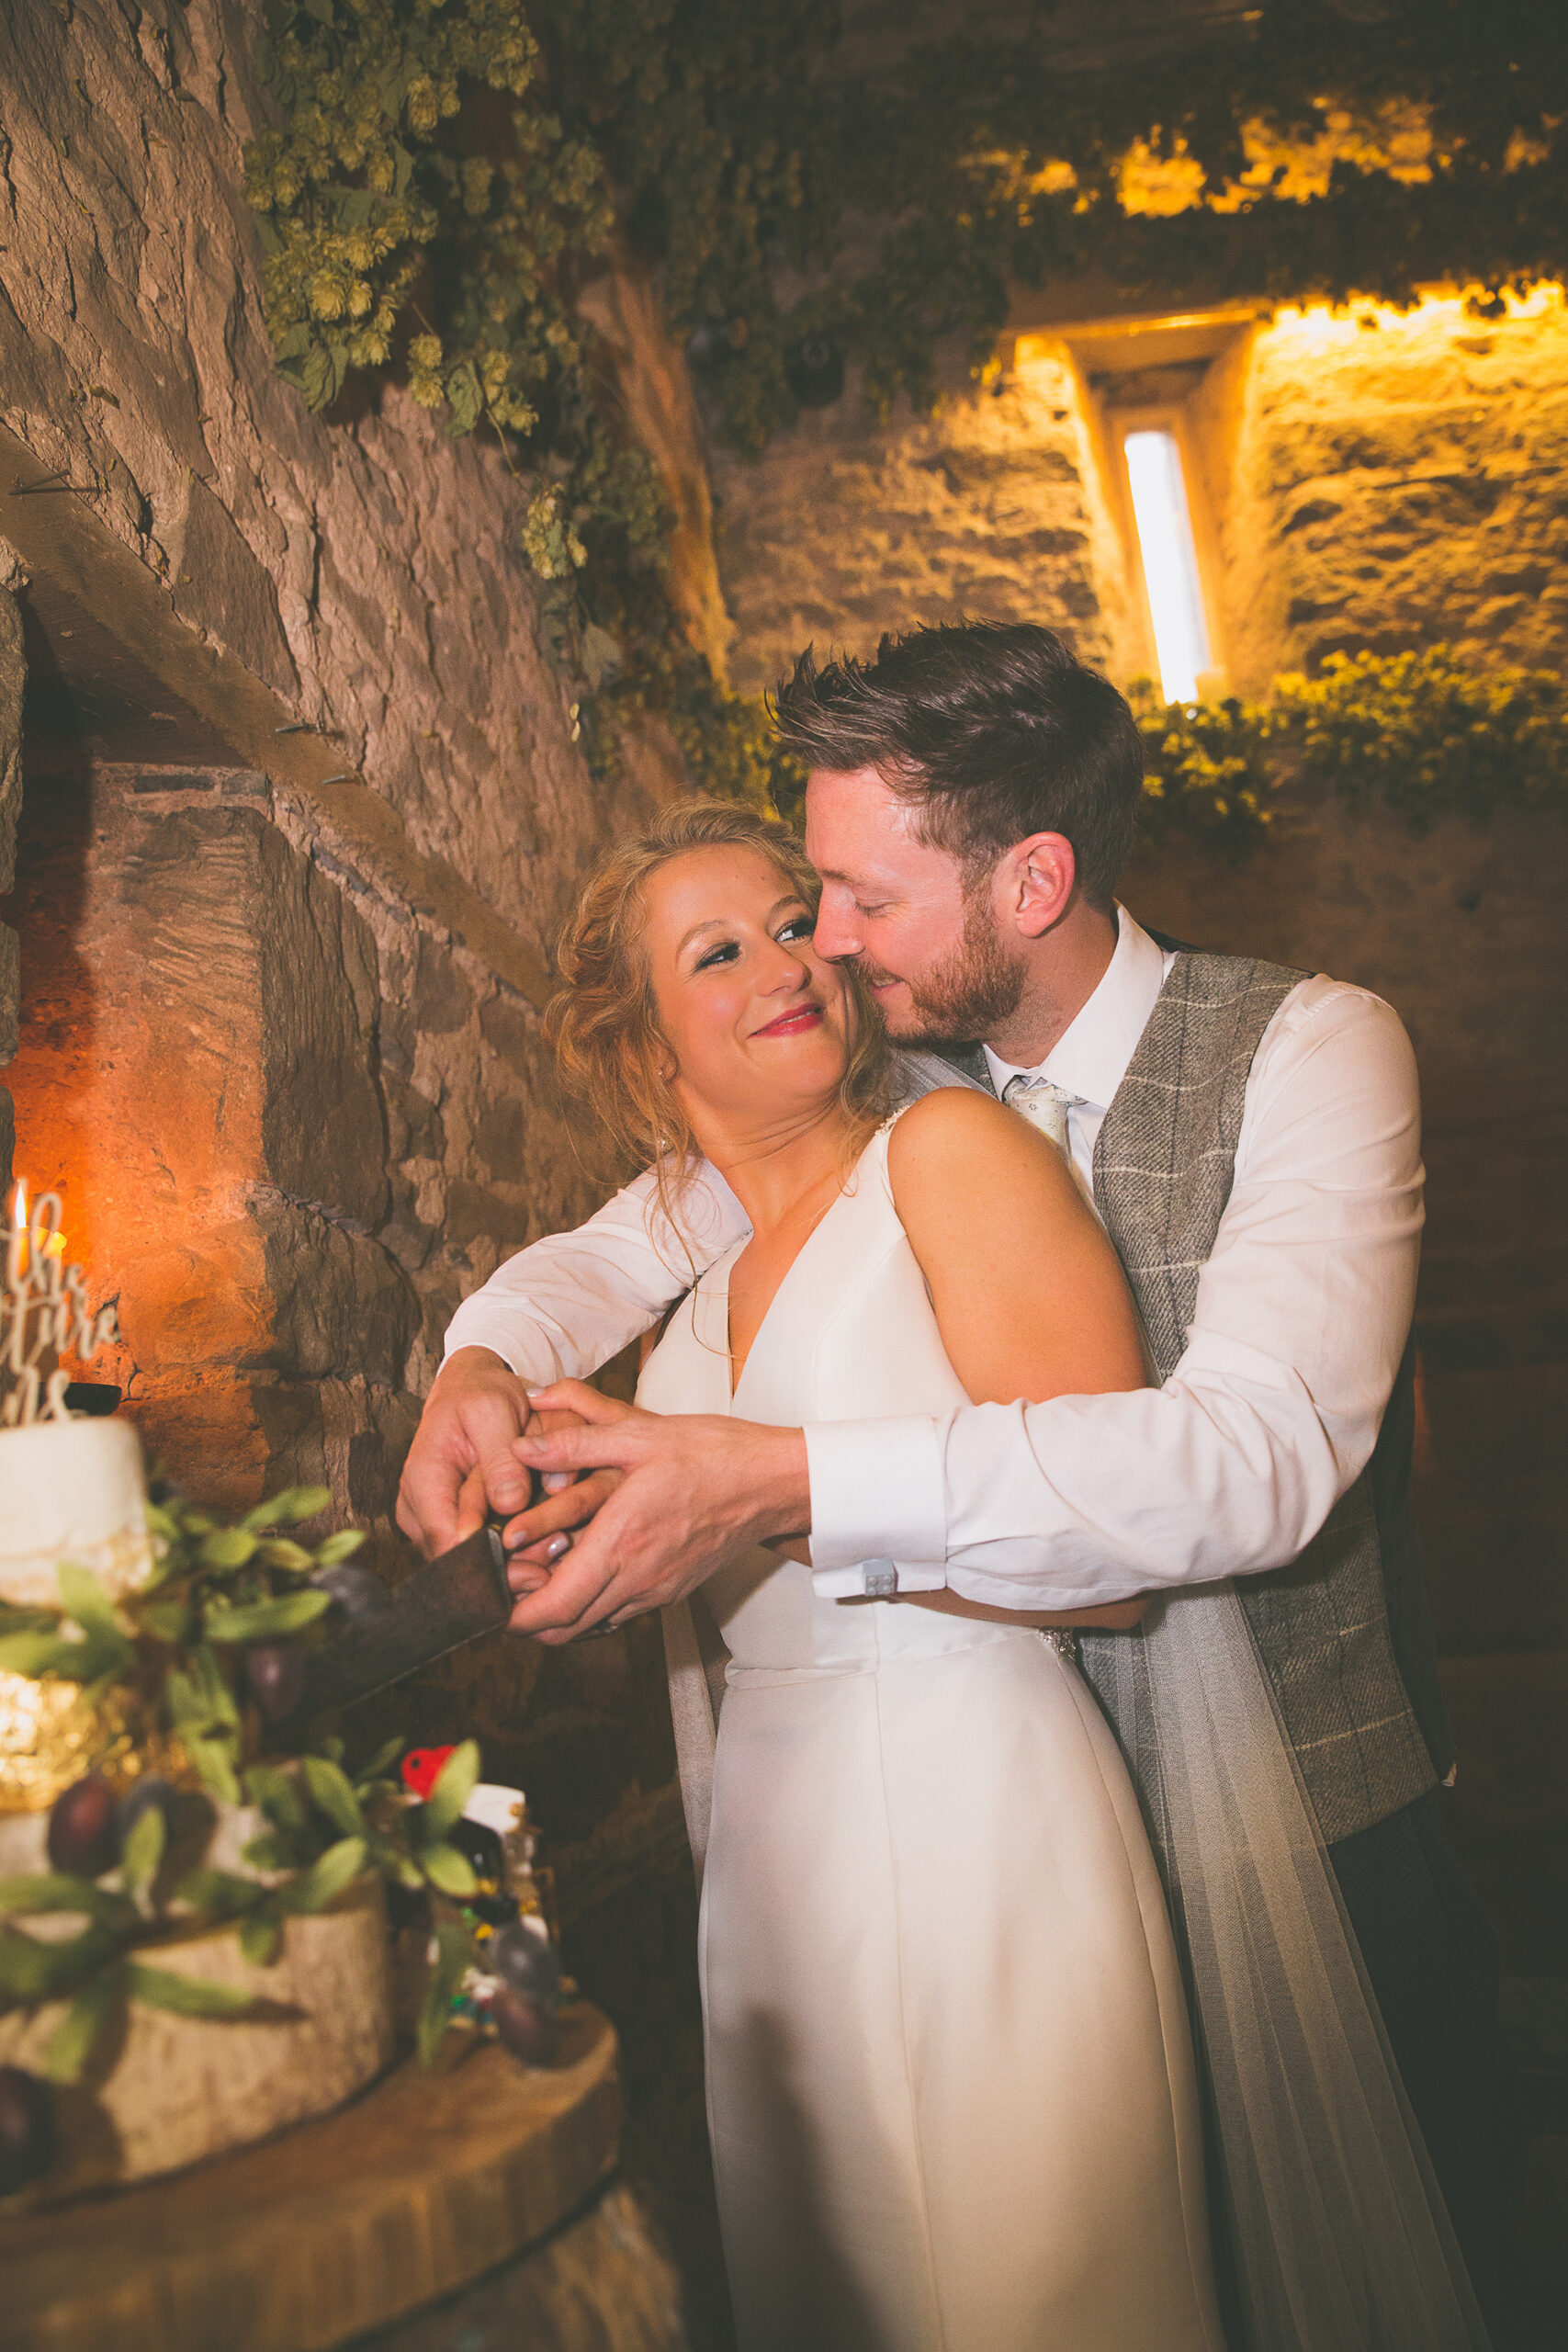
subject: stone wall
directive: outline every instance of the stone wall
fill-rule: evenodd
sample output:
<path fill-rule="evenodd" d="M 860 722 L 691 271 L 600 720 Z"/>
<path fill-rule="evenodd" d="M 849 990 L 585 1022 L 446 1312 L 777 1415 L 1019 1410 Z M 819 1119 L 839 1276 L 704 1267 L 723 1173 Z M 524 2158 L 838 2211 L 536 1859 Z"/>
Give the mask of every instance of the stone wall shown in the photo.
<path fill-rule="evenodd" d="M 559 682 L 540 656 L 529 577 L 516 546 L 517 498 L 500 452 L 453 442 L 399 390 L 378 393 L 350 424 L 315 420 L 275 373 L 262 320 L 255 226 L 241 194 L 241 146 L 262 119 L 252 62 L 258 13 L 243 0 L 160 0 L 124 9 L 113 0 L 11 13 L 0 240 L 0 396 L 7 420 L 36 455 L 76 482 L 101 482 L 93 509 L 167 583 L 177 610 L 312 720 L 330 728 L 344 769 L 359 771 L 396 808 L 419 847 L 443 854 L 527 937 L 547 945 L 581 864 L 604 836 L 615 813 L 588 786 Z"/>
<path fill-rule="evenodd" d="M 1388 651 L 1447 639 L 1468 660 L 1562 666 L 1568 658 L 1568 588 L 1562 563 L 1568 535 L 1568 315 L 1559 290 L 1512 302 L 1498 320 L 1473 319 L 1456 298 L 1431 299 L 1407 316 L 1369 308 L 1355 317 L 1287 314 L 1242 336 L 1210 369 L 1192 399 L 1194 433 L 1223 553 L 1218 590 L 1230 672 L 1242 691 L 1261 692 L 1278 670 L 1311 666 L 1337 649 Z"/>
<path fill-rule="evenodd" d="M 808 413 L 756 464 L 716 458 L 721 581 L 737 627 L 731 659 L 738 684 L 772 684 L 807 639 L 868 653 L 884 629 L 969 616 L 1044 620 L 1123 684 L 1150 668 L 1151 645 L 1114 437 L 1131 412 L 1174 420 L 1190 468 L 1217 666 L 1240 691 L 1262 694 L 1279 670 L 1312 665 L 1333 650 L 1453 641 L 1466 658 L 1562 665 L 1568 636 L 1568 588 L 1561 579 L 1568 480 L 1568 312 L 1558 291 L 1538 291 L 1495 321 L 1470 317 L 1459 299 L 1433 298 L 1408 317 L 1370 308 L 1356 317 L 1283 313 L 1271 322 L 1108 334 L 1103 322 L 1006 338 L 985 384 L 953 374 L 935 418 L 873 421 L 852 386 L 833 407 Z"/>
<path fill-rule="evenodd" d="M 730 658 L 734 684 L 751 692 L 777 682 L 807 641 L 870 652 L 883 631 L 959 618 L 1038 617 L 1066 631 L 1086 659 L 1112 668 L 1128 625 L 1126 587 L 1077 374 L 1066 354 L 1045 355 L 981 388 L 954 377 L 940 413 L 927 420 L 901 414 L 885 428 L 868 417 L 853 387 L 833 408 L 807 413 L 755 464 L 715 453 L 716 526 L 720 572 L 736 630 Z"/>
<path fill-rule="evenodd" d="M 13 551 L 0 540 L 0 898 L 9 892 L 14 882 L 16 838 L 22 792 L 21 749 L 25 673 L 21 616 L 14 592 L 23 575 Z M 17 1047 L 20 993 L 19 944 L 15 930 L 0 922 L 0 1069 L 10 1064 Z M 10 1184 L 14 1128 L 12 1099 L 7 1089 L 0 1085 L 0 1198 Z"/>

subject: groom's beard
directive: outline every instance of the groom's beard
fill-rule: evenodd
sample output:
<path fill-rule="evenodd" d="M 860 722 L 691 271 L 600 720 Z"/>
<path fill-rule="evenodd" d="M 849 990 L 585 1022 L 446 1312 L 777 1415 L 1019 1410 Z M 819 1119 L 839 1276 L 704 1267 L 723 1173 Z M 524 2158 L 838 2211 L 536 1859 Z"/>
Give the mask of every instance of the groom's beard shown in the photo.
<path fill-rule="evenodd" d="M 987 893 L 977 891 L 967 901 L 963 935 L 956 952 L 908 984 L 912 1001 L 911 1014 L 888 1030 L 897 1039 L 962 1045 L 988 1037 L 1016 1011 L 1026 983 L 1023 965 L 1009 958 L 1000 946 Z M 863 975 L 874 984 L 889 977 L 862 960 Z"/>

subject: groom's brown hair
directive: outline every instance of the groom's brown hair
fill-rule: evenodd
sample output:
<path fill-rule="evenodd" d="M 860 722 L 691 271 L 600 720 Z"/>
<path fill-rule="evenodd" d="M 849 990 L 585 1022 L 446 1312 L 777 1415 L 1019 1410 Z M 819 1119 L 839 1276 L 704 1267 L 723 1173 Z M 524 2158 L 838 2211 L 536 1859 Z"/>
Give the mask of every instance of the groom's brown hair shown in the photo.
<path fill-rule="evenodd" d="M 1018 842 L 1040 831 L 1060 832 L 1073 844 L 1082 895 L 1092 905 L 1109 908 L 1142 804 L 1143 741 L 1126 700 L 1107 680 L 1080 662 L 1060 636 L 1038 624 L 977 622 L 919 628 L 899 637 L 884 635 L 872 662 L 839 656 L 818 670 L 809 646 L 770 705 L 783 747 L 807 767 L 844 773 L 873 766 L 894 792 L 919 805 L 920 835 L 977 875 Z"/>

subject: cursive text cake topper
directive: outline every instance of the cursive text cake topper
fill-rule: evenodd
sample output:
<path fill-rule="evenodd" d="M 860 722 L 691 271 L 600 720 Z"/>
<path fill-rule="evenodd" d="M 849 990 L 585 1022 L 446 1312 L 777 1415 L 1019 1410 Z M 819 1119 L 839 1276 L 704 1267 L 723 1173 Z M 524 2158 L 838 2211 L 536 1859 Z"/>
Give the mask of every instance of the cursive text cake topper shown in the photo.
<path fill-rule="evenodd" d="M 25 1182 L 17 1179 L 6 1239 L 4 1285 L 0 1289 L 0 1427 L 25 1427 L 42 1419 L 65 1420 L 73 1418 L 64 1397 L 71 1376 L 60 1367 L 59 1357 L 67 1351 L 85 1363 L 107 1341 L 118 1337 L 117 1311 L 112 1302 L 94 1311 L 88 1304 L 82 1270 L 65 1263 L 61 1200 L 54 1193 L 39 1195 L 29 1214 Z"/>

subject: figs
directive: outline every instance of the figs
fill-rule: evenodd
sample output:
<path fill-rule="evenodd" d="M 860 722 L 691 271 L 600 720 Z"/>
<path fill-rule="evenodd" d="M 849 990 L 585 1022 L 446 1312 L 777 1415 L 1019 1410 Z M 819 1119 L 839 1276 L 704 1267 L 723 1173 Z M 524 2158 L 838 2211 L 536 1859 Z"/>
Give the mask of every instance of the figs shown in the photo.
<path fill-rule="evenodd" d="M 180 1794 L 164 1775 L 149 1774 L 139 1779 L 122 1801 L 118 1812 L 118 1823 L 121 1843 L 128 1839 L 137 1822 L 150 1810 L 157 1810 L 164 1816 L 166 1837 L 172 1838 L 175 1828 Z"/>
<path fill-rule="evenodd" d="M 486 1973 L 498 1976 L 508 1988 L 538 2002 L 553 2005 L 559 1987 L 561 1970 L 557 1951 L 549 1939 L 520 1921 L 500 1929 L 485 1943 L 483 1963 Z"/>
<path fill-rule="evenodd" d="M 388 1588 L 371 1569 L 350 1563 L 343 1563 L 314 1571 L 309 1581 L 318 1589 L 329 1592 L 342 1609 L 349 1623 L 356 1623 L 384 1609 L 389 1597 Z"/>
<path fill-rule="evenodd" d="M 120 1853 L 118 1810 L 113 1790 L 102 1776 L 92 1772 L 62 1792 L 51 1812 L 46 1847 L 53 1870 L 69 1875 L 96 1879 L 114 1866 Z"/>
<path fill-rule="evenodd" d="M 285 1641 L 253 1644 L 244 1653 L 244 1669 L 247 1685 L 265 1721 L 269 1724 L 280 1724 L 293 1712 L 302 1694 L 305 1677 L 305 1657 L 299 1646 Z"/>
<path fill-rule="evenodd" d="M 558 2052 L 560 2035 L 559 2017 L 552 2000 L 536 2000 L 503 1983 L 489 2002 L 489 2015 L 503 2045 L 525 2064 L 549 2065 Z"/>
<path fill-rule="evenodd" d="M 0 2065 L 0 2196 L 9 2196 L 39 2177 L 52 2161 L 55 2143 L 55 2124 L 52 2095 L 49 2084 L 16 2065 Z"/>

